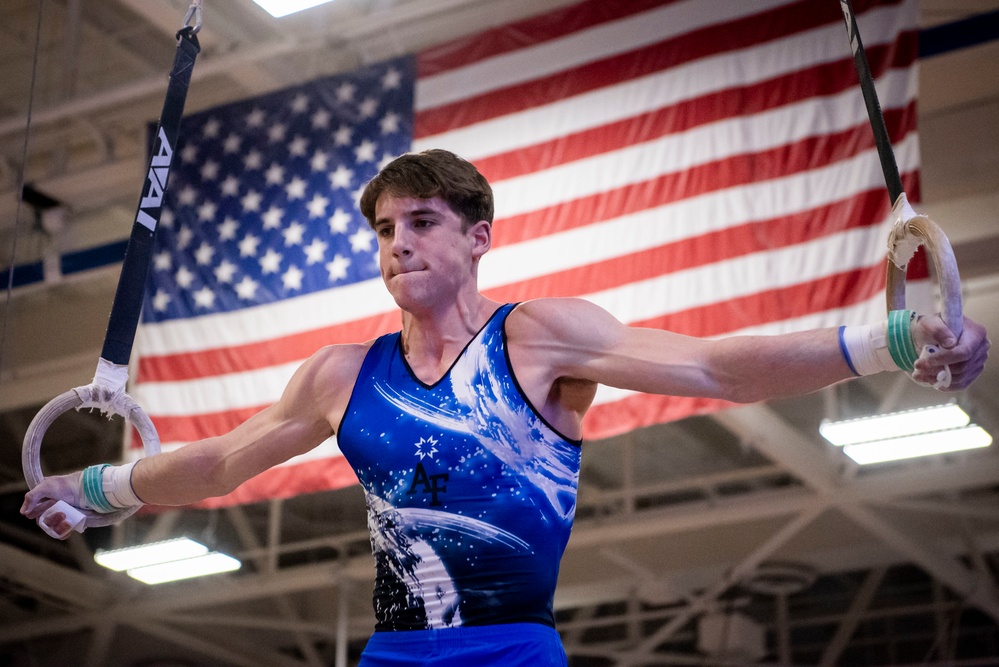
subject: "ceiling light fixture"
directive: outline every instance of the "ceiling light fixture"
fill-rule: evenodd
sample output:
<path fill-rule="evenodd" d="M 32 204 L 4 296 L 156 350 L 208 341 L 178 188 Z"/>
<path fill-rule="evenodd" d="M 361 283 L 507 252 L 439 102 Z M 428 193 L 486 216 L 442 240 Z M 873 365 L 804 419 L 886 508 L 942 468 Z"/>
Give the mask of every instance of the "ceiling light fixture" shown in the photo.
<path fill-rule="evenodd" d="M 833 444 L 844 448 L 844 453 L 858 463 L 864 465 L 990 446 L 992 436 L 979 426 L 971 423 L 968 415 L 954 403 L 937 406 L 835 422 L 825 421 L 819 427 L 820 434 Z"/>
<path fill-rule="evenodd" d="M 94 557 L 98 564 L 116 571 L 126 571 L 129 576 L 148 584 L 155 584 L 237 570 L 241 567 L 240 561 L 225 554 L 210 551 L 207 547 L 188 538 L 178 538 L 172 540 L 114 550 L 98 550 Z"/>
<path fill-rule="evenodd" d="M 255 0 L 253 1 L 274 17 L 278 18 L 307 9 L 330 2 L 332 0 Z"/>

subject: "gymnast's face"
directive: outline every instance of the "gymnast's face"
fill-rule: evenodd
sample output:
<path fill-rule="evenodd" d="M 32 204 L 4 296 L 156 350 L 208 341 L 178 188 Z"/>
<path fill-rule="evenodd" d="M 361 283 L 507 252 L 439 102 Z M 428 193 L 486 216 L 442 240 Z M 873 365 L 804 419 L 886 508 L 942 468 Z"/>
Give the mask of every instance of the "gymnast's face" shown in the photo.
<path fill-rule="evenodd" d="M 383 281 L 401 309 L 414 312 L 452 303 L 466 294 L 477 293 L 477 261 L 488 248 L 491 240 L 491 231 L 487 222 L 480 221 L 463 230 L 463 220 L 445 201 L 437 197 L 427 199 L 383 194 L 376 203 L 374 229 L 379 243 L 379 260 Z"/>

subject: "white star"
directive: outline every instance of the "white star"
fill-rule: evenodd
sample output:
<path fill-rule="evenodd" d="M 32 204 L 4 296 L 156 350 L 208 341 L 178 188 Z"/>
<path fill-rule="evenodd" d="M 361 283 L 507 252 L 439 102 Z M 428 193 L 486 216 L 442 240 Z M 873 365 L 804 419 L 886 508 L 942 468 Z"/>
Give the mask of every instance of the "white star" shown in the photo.
<path fill-rule="evenodd" d="M 355 149 L 356 158 L 358 162 L 370 162 L 374 161 L 375 157 L 376 144 L 366 139 Z"/>
<path fill-rule="evenodd" d="M 206 200 L 198 209 L 198 216 L 200 221 L 210 221 L 215 217 L 217 206 L 212 202 Z"/>
<path fill-rule="evenodd" d="M 433 459 L 434 454 L 439 453 L 435 446 L 437 442 L 432 436 L 425 439 L 421 437 L 419 441 L 416 444 L 416 454 L 422 461 L 425 457 Z"/>
<path fill-rule="evenodd" d="M 244 157 L 244 169 L 248 171 L 253 171 L 261 168 L 263 156 L 260 152 L 254 149 Z"/>
<path fill-rule="evenodd" d="M 378 166 L 379 172 L 383 169 L 397 157 L 386 153 L 379 162 Z"/>
<path fill-rule="evenodd" d="M 216 138 L 218 135 L 222 124 L 215 118 L 210 118 L 203 127 L 203 138 Z"/>
<path fill-rule="evenodd" d="M 382 79 L 382 83 L 383 89 L 388 90 L 394 89 L 400 86 L 402 77 L 400 72 L 394 68 L 390 68 L 385 74 Z"/>
<path fill-rule="evenodd" d="M 317 193 L 307 205 L 311 218 L 319 218 L 325 215 L 326 209 L 329 203 L 329 199 Z"/>
<path fill-rule="evenodd" d="M 305 181 L 295 176 L 286 188 L 287 195 L 289 200 L 294 199 L 303 199 L 305 195 L 305 191 L 307 184 Z"/>
<path fill-rule="evenodd" d="M 169 294 L 159 289 L 156 293 L 153 299 L 153 306 L 154 310 L 161 312 L 165 310 L 172 299 Z"/>
<path fill-rule="evenodd" d="M 314 129 L 323 129 L 328 128 L 331 116 L 330 112 L 325 109 L 318 109 L 313 115 L 311 119 L 311 124 Z"/>
<path fill-rule="evenodd" d="M 284 140 L 287 129 L 285 125 L 276 122 L 268 131 L 268 137 L 272 143 Z"/>
<path fill-rule="evenodd" d="M 242 205 L 244 212 L 258 211 L 262 200 L 262 195 L 251 189 L 241 200 Z"/>
<path fill-rule="evenodd" d="M 331 232 L 343 234 L 347 232 L 352 216 L 348 213 L 339 208 L 338 207 L 328 221 Z"/>
<path fill-rule="evenodd" d="M 227 260 L 223 260 L 219 266 L 213 270 L 218 282 L 223 283 L 230 283 L 238 267 Z"/>
<path fill-rule="evenodd" d="M 375 237 L 373 232 L 367 227 L 361 227 L 354 234 L 349 237 L 352 249 L 355 253 L 363 251 L 371 252 L 372 248 L 372 243 Z"/>
<path fill-rule="evenodd" d="M 240 252 L 240 256 L 243 257 L 255 256 L 261 239 L 249 233 L 238 245 Z"/>
<path fill-rule="evenodd" d="M 202 166 L 200 172 L 203 180 L 215 180 L 218 176 L 220 164 L 212 160 L 207 160 Z"/>
<path fill-rule="evenodd" d="M 317 150 L 314 154 L 311 160 L 310 165 L 313 171 L 321 172 L 327 169 L 329 154 L 323 151 Z"/>
<path fill-rule="evenodd" d="M 304 156 L 307 153 L 308 143 L 304 137 L 296 136 L 288 146 L 289 155 L 296 157 Z"/>
<path fill-rule="evenodd" d="M 194 275 L 185 267 L 181 266 L 175 274 L 175 281 L 177 285 L 184 289 L 189 288 L 193 281 Z"/>
<path fill-rule="evenodd" d="M 351 144 L 353 131 L 349 126 L 342 125 L 334 132 L 333 136 L 335 145 L 340 146 L 346 146 Z"/>
<path fill-rule="evenodd" d="M 338 101 L 343 102 L 348 102 L 353 99 L 356 91 L 356 86 L 350 83 L 345 82 L 338 87 L 335 93 Z"/>
<path fill-rule="evenodd" d="M 218 234 L 220 242 L 235 239 L 236 230 L 238 229 L 239 225 L 238 221 L 227 216 L 224 221 L 218 227 Z"/>
<path fill-rule="evenodd" d="M 265 117 L 264 111 L 258 108 L 254 108 L 252 112 L 246 116 L 246 123 L 247 127 L 252 128 L 262 127 Z"/>
<path fill-rule="evenodd" d="M 338 254 L 334 258 L 333 260 L 325 265 L 328 272 L 330 281 L 345 279 L 347 275 L 347 271 L 351 263 L 351 260 Z"/>
<path fill-rule="evenodd" d="M 173 228 L 175 219 L 174 212 L 170 209 L 163 209 L 161 213 L 161 217 L 159 222 L 159 226 L 165 228 Z"/>
<path fill-rule="evenodd" d="M 380 120 L 381 134 L 389 134 L 398 132 L 400 124 L 400 119 L 399 115 L 393 112 L 389 112 Z"/>
<path fill-rule="evenodd" d="M 215 299 L 215 294 L 209 287 L 205 286 L 193 293 L 196 306 L 202 307 L 206 309 L 209 309 L 213 307 Z"/>
<path fill-rule="evenodd" d="M 266 229 L 279 229 L 284 215 L 284 210 L 278 207 L 272 206 L 267 212 L 262 215 L 262 219 L 264 223 L 263 228 Z"/>
<path fill-rule="evenodd" d="M 196 162 L 198 151 L 196 145 L 190 144 L 192 145 L 186 145 L 181 151 L 181 158 L 184 163 L 189 164 Z"/>
<path fill-rule="evenodd" d="M 317 238 L 311 242 L 311 244 L 303 248 L 307 258 L 307 265 L 312 265 L 321 262 L 325 257 L 325 252 L 328 246 L 328 244 Z"/>
<path fill-rule="evenodd" d="M 172 263 L 172 259 L 169 251 L 163 251 L 154 255 L 154 268 L 157 270 L 170 270 Z"/>
<path fill-rule="evenodd" d="M 343 165 L 339 165 L 335 171 L 329 175 L 332 188 L 348 188 L 352 185 L 353 177 L 353 171 Z"/>
<path fill-rule="evenodd" d="M 225 154 L 238 152 L 242 142 L 242 137 L 232 132 L 225 140 L 223 144 Z"/>
<path fill-rule="evenodd" d="M 303 241 L 305 226 L 297 222 L 293 222 L 289 227 L 282 231 L 285 242 L 285 246 L 300 245 Z"/>
<path fill-rule="evenodd" d="M 242 280 L 234 286 L 239 297 L 245 300 L 249 300 L 253 299 L 258 288 L 259 284 L 248 276 L 244 276 Z"/>
<path fill-rule="evenodd" d="M 178 194 L 178 202 L 182 205 L 189 206 L 194 204 L 197 196 L 197 191 L 190 185 L 186 185 Z"/>
<path fill-rule="evenodd" d="M 210 265 L 215 252 L 214 248 L 206 242 L 203 242 L 194 253 L 197 264 L 204 266 Z"/>
<path fill-rule="evenodd" d="M 238 194 L 240 182 L 239 179 L 232 175 L 229 175 L 222 183 L 220 187 L 222 194 L 226 196 L 235 196 Z"/>
<path fill-rule="evenodd" d="M 298 113 L 304 113 L 308 108 L 309 100 L 308 96 L 303 93 L 299 93 L 293 100 L 290 106 L 293 112 Z"/>
<path fill-rule="evenodd" d="M 265 173 L 267 183 L 273 185 L 279 185 L 283 182 L 284 176 L 284 168 L 276 162 L 269 167 Z"/>
<path fill-rule="evenodd" d="M 378 108 L 378 99 L 369 97 L 362 101 L 359 107 L 359 114 L 362 119 L 366 119 L 374 116 Z"/>
<path fill-rule="evenodd" d="M 264 256 L 259 261 L 263 274 L 275 273 L 279 270 L 281 261 L 283 257 L 281 254 L 272 249 L 268 249 Z"/>
<path fill-rule="evenodd" d="M 286 289 L 293 290 L 300 290 L 302 286 L 302 280 L 304 276 L 303 272 L 295 266 L 291 266 L 282 276 L 283 285 Z"/>
<path fill-rule="evenodd" d="M 192 230 L 185 226 L 178 231 L 177 238 L 177 248 L 181 250 L 185 249 L 193 239 L 194 234 Z"/>

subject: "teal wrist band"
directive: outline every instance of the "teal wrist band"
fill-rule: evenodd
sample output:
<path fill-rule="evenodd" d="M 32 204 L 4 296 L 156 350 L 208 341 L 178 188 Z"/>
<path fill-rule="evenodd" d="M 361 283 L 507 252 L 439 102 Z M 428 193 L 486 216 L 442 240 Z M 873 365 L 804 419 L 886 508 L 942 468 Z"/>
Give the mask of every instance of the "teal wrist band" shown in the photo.
<path fill-rule="evenodd" d="M 84 497 L 89 505 L 97 512 L 102 513 L 110 513 L 116 511 L 115 507 L 111 505 L 106 496 L 103 489 L 103 470 L 111 466 L 108 464 L 101 465 L 96 465 L 85 468 L 82 474 L 81 484 Z"/>
<path fill-rule="evenodd" d="M 911 322 L 915 317 L 915 313 L 910 310 L 897 310 L 889 312 L 888 323 L 888 348 L 892 358 L 900 369 L 911 373 L 914 369 L 914 364 L 918 357 L 913 340 L 911 330 Z"/>

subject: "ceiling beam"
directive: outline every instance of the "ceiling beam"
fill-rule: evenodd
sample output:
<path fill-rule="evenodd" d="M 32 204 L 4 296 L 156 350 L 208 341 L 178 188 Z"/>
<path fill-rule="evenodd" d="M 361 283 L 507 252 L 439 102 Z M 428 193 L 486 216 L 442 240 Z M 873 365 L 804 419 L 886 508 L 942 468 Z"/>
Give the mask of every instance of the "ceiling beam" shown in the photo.
<path fill-rule="evenodd" d="M 304 663 L 277 652 L 265 652 L 259 644 L 239 650 L 228 646 L 218 637 L 209 640 L 175 629 L 153 619 L 136 619 L 128 622 L 129 625 L 144 633 L 167 641 L 181 647 L 198 652 L 218 660 L 241 667 L 303 667 Z"/>
<path fill-rule="evenodd" d="M 858 524 L 921 567 L 928 573 L 949 587 L 955 595 L 973 605 L 999 623 L 999 601 L 996 590 L 991 581 L 982 578 L 958 563 L 956 559 L 939 553 L 927 546 L 930 541 L 924 534 L 915 539 L 907 535 L 890 522 L 878 516 L 873 512 L 861 506 L 847 503 L 839 505 L 838 510 L 846 514 Z"/>
<path fill-rule="evenodd" d="M 999 622 L 999 603 L 993 586 L 983 585 L 979 578 L 952 559 L 934 552 L 927 546 L 929 536 L 920 536 L 918 540 L 906 535 L 892 523 L 880 517 L 857 497 L 837 485 L 836 467 L 815 448 L 814 443 L 785 421 L 769 406 L 759 404 L 721 412 L 716 419 L 774 462 L 784 466 L 791 472 L 832 502 L 838 510 L 869 531 L 872 535 L 908 557 L 929 573 L 950 587 L 953 592 Z M 867 492 L 871 492 L 870 484 L 877 484 L 878 489 L 884 489 L 883 480 L 867 480 Z"/>
<path fill-rule="evenodd" d="M 619 663 L 623 667 L 644 663 L 658 646 L 667 640 L 697 615 L 707 611 L 715 604 L 717 599 L 732 586 L 748 577 L 757 567 L 791 539 L 813 522 L 826 510 L 822 507 L 815 507 L 798 515 L 756 547 L 739 563 L 730 569 L 710 588 L 691 600 L 686 609 L 642 641 L 634 650 L 628 652 Z"/>
<path fill-rule="evenodd" d="M 0 578 L 16 582 L 47 597 L 65 602 L 81 609 L 99 609 L 107 606 L 114 599 L 111 590 L 105 582 L 42 558 L 34 556 L 14 547 L 0 543 Z M 4 629 L 0 628 L 0 640 L 3 636 Z"/>
<path fill-rule="evenodd" d="M 842 653 L 870 605 L 875 593 L 880 585 L 887 571 L 886 567 L 879 567 L 868 572 L 844 617 L 822 655 L 819 667 L 834 667 Z"/>

